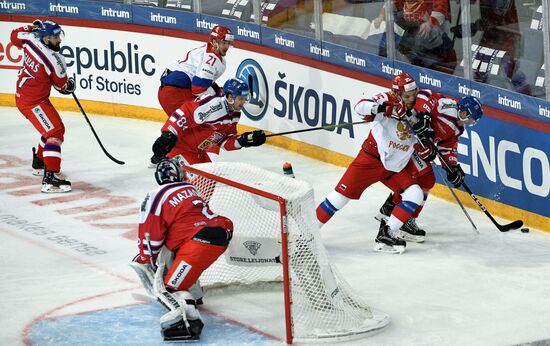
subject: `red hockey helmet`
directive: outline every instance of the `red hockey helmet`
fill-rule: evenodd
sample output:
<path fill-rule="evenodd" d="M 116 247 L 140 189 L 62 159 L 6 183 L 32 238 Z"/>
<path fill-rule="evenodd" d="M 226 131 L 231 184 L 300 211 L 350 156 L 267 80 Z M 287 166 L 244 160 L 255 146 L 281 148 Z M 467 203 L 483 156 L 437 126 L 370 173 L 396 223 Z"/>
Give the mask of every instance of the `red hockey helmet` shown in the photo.
<path fill-rule="evenodd" d="M 396 75 L 392 78 L 392 90 L 395 92 L 408 92 L 417 89 L 417 86 L 415 80 L 408 74 L 403 72 Z"/>
<path fill-rule="evenodd" d="M 210 39 L 211 43 L 214 39 L 229 41 L 227 42 L 233 42 L 234 40 L 234 36 L 232 32 L 229 28 L 224 26 L 217 25 L 213 27 L 213 28 L 210 35 Z"/>

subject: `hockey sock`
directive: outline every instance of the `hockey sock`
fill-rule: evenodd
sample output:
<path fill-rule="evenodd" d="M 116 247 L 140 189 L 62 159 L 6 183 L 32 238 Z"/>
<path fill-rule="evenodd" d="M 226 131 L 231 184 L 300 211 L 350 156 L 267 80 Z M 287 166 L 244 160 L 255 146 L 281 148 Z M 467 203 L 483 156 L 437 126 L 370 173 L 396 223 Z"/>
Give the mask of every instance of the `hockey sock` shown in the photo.
<path fill-rule="evenodd" d="M 391 236 L 393 237 L 404 223 L 410 218 L 414 211 L 418 208 L 418 204 L 410 201 L 403 201 L 394 208 L 392 213 L 387 223 L 390 229 Z"/>
<path fill-rule="evenodd" d="M 42 136 L 41 136 L 40 140 L 38 144 L 37 155 L 38 158 L 43 159 L 43 153 L 44 147 L 46 144 L 46 138 Z"/>
<path fill-rule="evenodd" d="M 336 191 L 332 191 L 325 199 L 316 209 L 317 218 L 320 223 L 325 224 L 336 212 L 344 207 L 348 203 L 349 199 Z"/>
<path fill-rule="evenodd" d="M 424 190 L 423 191 L 423 198 L 422 202 L 415 211 L 412 215 L 411 217 L 416 218 L 417 218 L 424 206 L 428 196 L 428 191 Z"/>

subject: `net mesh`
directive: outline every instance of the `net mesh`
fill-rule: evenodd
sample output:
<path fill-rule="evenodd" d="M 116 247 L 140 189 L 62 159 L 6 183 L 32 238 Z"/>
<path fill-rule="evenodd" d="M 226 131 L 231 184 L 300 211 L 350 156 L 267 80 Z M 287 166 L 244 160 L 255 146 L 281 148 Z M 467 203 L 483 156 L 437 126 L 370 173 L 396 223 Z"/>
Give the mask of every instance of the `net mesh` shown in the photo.
<path fill-rule="evenodd" d="M 387 325 L 389 321 L 388 316 L 373 310 L 359 297 L 354 293 L 336 269 L 330 265 L 326 250 L 322 244 L 316 220 L 313 189 L 307 182 L 277 174 L 248 164 L 231 162 L 218 162 L 194 165 L 193 168 L 281 197 L 286 200 L 288 236 L 288 250 L 293 334 L 295 339 L 308 340 L 334 339 L 340 337 L 351 337 L 378 330 Z M 281 251 L 281 217 L 279 203 L 255 193 L 251 193 L 231 184 L 220 183 L 199 174 L 190 174 L 190 180 L 209 204 L 212 211 L 230 218 L 234 225 L 234 234 L 229 248 L 213 265 L 204 272 L 200 279 L 204 288 L 232 285 L 254 285 L 269 282 L 283 282 Z"/>

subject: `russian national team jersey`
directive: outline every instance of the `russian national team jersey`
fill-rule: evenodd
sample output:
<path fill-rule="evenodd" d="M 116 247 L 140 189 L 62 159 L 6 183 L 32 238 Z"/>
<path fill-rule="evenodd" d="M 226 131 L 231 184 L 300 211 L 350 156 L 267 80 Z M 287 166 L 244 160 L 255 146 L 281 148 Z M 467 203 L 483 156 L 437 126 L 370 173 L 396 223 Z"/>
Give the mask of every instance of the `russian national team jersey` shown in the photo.
<path fill-rule="evenodd" d="M 197 152 L 208 149 L 214 146 L 219 146 L 227 150 L 232 150 L 241 149 L 234 146 L 235 136 L 237 133 L 237 125 L 240 119 L 241 112 L 230 112 L 226 97 L 217 97 L 206 95 L 185 103 L 172 114 L 161 129 L 162 132 L 167 131 L 174 133 L 178 138 L 178 148 L 190 152 Z"/>
<path fill-rule="evenodd" d="M 383 113 L 379 113 L 372 119 L 373 125 L 369 136 L 375 140 L 380 159 L 386 169 L 395 172 L 400 172 L 408 163 L 414 151 L 413 145 L 417 141 L 411 130 L 405 121 L 399 121 L 393 118 L 384 116 Z M 370 99 L 361 99 L 355 106 L 355 112 L 362 117 L 371 114 L 371 110 L 374 105 L 381 105 L 385 102 L 396 103 L 400 102 L 390 90 L 389 92 L 381 93 L 376 95 Z M 431 111 L 435 105 L 435 101 L 430 91 L 424 90 L 420 90 L 417 96 L 412 114 L 408 120 L 413 124 L 416 120 L 415 114 L 422 112 Z"/>
<path fill-rule="evenodd" d="M 210 44 L 205 44 L 186 53 L 185 57 L 174 62 L 167 67 L 172 73 L 162 77 L 161 81 L 163 85 L 169 85 L 182 88 L 187 88 L 191 89 L 194 95 L 205 95 L 203 94 L 215 95 L 214 89 L 211 88 L 212 83 L 218 79 L 225 71 L 226 67 L 226 62 L 224 58 L 213 51 Z"/>
<path fill-rule="evenodd" d="M 31 106 L 39 104 L 49 97 L 52 85 L 59 90 L 65 90 L 68 80 L 66 71 L 67 67 L 64 57 L 58 52 L 52 50 L 42 43 L 36 33 L 31 32 L 32 26 L 26 26 L 12 30 L 10 38 L 13 45 L 24 50 L 24 58 L 23 65 L 19 73 L 16 88 L 17 103 Z"/>
<path fill-rule="evenodd" d="M 140 254 L 145 264 L 148 252 L 142 245 L 146 244 L 145 233 L 149 233 L 152 250 L 155 256 L 165 244 L 169 250 L 174 251 L 185 242 L 189 240 L 204 227 L 221 227 L 225 229 L 232 229 L 232 224 L 230 220 L 211 211 L 197 190 L 192 184 L 185 182 L 177 182 L 159 186 L 159 188 L 148 193 L 141 205 L 138 234 Z"/>

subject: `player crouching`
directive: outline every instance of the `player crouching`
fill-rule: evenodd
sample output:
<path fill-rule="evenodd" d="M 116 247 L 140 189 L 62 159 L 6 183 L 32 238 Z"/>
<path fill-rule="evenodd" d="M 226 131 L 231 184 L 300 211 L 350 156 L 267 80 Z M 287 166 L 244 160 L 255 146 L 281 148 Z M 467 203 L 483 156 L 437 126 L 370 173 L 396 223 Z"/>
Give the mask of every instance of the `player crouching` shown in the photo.
<path fill-rule="evenodd" d="M 158 163 L 155 174 L 159 187 L 147 194 L 141 206 L 138 238 L 139 254 L 130 265 L 136 270 L 147 292 L 162 304 L 169 311 L 160 318 L 161 333 L 165 341 L 176 340 L 199 340 L 203 326 L 200 315 L 196 307 L 198 297 L 194 297 L 190 292 L 200 276 L 227 248 L 232 237 L 233 227 L 232 221 L 225 217 L 213 213 L 192 184 L 186 181 L 186 174 L 175 160 L 163 159 Z"/>

